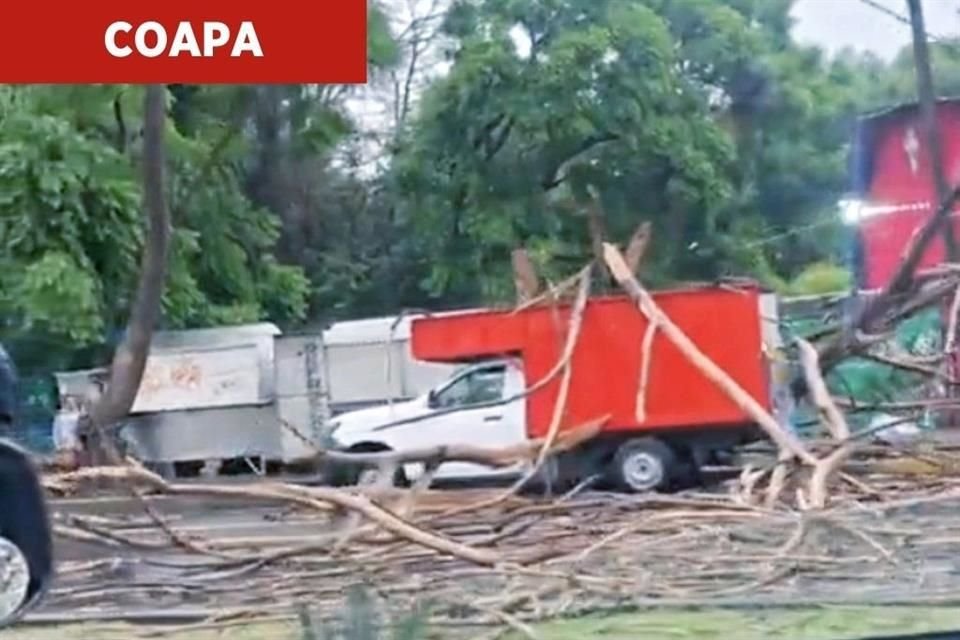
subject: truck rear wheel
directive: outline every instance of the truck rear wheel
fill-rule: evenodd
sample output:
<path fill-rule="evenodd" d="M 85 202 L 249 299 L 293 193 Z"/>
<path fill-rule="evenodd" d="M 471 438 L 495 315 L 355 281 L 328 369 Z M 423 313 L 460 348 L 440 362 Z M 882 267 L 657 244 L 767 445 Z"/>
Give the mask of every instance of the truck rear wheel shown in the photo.
<path fill-rule="evenodd" d="M 612 461 L 611 478 L 618 487 L 624 490 L 637 493 L 665 489 L 670 483 L 677 464 L 676 453 L 665 443 L 653 437 L 630 439 L 623 443 L 617 450 Z"/>

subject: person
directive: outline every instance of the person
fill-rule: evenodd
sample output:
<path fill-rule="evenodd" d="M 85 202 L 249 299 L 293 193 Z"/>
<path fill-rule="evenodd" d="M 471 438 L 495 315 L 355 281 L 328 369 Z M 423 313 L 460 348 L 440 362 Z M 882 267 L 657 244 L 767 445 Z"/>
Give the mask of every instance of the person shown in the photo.
<path fill-rule="evenodd" d="M 55 452 L 58 458 L 66 459 L 75 463 L 82 448 L 79 436 L 79 424 L 81 416 L 80 402 L 74 395 L 67 395 L 63 397 L 53 422 L 53 436 Z"/>

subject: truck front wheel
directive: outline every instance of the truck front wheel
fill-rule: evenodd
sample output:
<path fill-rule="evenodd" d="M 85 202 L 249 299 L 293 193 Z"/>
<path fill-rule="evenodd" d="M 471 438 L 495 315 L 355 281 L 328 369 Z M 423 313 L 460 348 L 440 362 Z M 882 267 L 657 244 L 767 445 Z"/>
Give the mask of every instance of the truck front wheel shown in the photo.
<path fill-rule="evenodd" d="M 359 464 L 341 463 L 335 473 L 336 479 L 333 484 L 340 486 L 370 485 L 379 482 L 379 478 L 382 474 L 382 470 L 374 466 Z M 350 453 L 386 453 L 392 451 L 389 447 L 381 443 L 369 442 L 363 442 L 352 446 L 346 451 Z M 409 484 L 402 465 L 394 470 L 391 482 L 392 486 L 403 487 Z"/>
<path fill-rule="evenodd" d="M 664 489 L 669 485 L 677 463 L 676 454 L 666 443 L 651 437 L 645 437 L 628 440 L 619 447 L 614 456 L 611 471 L 615 485 L 624 490 L 637 493 Z"/>

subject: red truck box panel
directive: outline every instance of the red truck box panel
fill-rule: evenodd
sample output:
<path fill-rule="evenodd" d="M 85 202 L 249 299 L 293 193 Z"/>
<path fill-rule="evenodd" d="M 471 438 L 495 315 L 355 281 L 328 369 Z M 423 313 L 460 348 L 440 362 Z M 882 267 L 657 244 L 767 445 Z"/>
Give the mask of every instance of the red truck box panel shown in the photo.
<path fill-rule="evenodd" d="M 646 421 L 638 424 L 635 415 L 642 357 L 642 341 L 648 322 L 627 297 L 591 298 L 586 307 L 582 327 L 572 361 L 573 372 L 562 429 L 610 414 L 609 429 L 719 427 L 749 423 L 749 418 L 680 354 L 666 338 L 658 334 L 653 343 L 649 383 L 646 395 Z M 413 323 L 412 348 L 415 358 L 431 361 L 462 361 L 512 354 L 522 356 L 528 387 L 545 377 L 560 359 L 569 325 L 570 306 L 555 308 L 542 306 L 520 311 L 486 311 L 456 316 L 418 319 Z M 717 287 L 655 293 L 656 301 L 702 350 L 766 407 L 770 407 L 768 367 L 762 348 L 762 332 L 758 290 L 734 290 Z M 560 375 L 527 399 L 528 436 L 534 438 L 546 435 L 560 388 Z"/>

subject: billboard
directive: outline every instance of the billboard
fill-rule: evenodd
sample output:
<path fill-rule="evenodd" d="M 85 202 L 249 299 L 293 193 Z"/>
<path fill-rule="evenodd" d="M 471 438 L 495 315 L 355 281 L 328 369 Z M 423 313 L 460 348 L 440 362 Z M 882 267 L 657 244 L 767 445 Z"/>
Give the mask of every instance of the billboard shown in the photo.
<path fill-rule="evenodd" d="M 881 289 L 889 282 L 904 255 L 913 236 L 934 213 L 938 203 L 928 147 L 920 126 L 918 105 L 907 104 L 865 117 L 858 124 L 852 155 L 853 190 L 860 203 L 860 211 L 857 217 L 859 286 L 863 289 Z M 960 184 L 960 99 L 938 101 L 937 116 L 940 131 L 944 170 L 949 185 Z M 935 239 L 923 256 L 919 269 L 933 267 L 946 259 L 945 243 L 942 236 Z M 954 212 L 952 221 L 956 236 L 960 239 L 960 226 Z"/>

